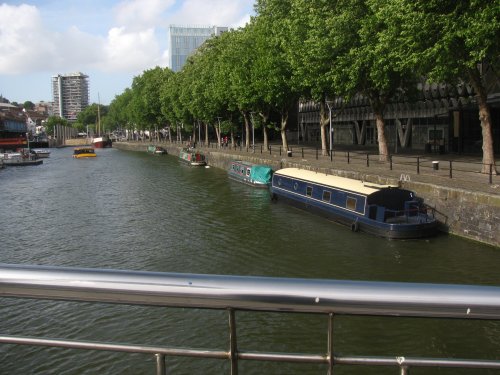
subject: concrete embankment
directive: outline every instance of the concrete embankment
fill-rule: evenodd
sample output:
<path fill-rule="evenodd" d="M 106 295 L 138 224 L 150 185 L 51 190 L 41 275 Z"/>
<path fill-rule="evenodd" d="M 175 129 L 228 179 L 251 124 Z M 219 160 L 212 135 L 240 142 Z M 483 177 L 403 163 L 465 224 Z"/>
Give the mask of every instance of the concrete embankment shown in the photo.
<path fill-rule="evenodd" d="M 275 170 L 287 167 L 293 167 L 309 169 L 324 173 L 336 175 L 382 184 L 399 184 L 408 189 L 415 191 L 417 195 L 423 198 L 426 203 L 436 211 L 436 215 L 442 224 L 442 230 L 458 236 L 473 240 L 496 247 L 500 247 L 500 195 L 468 189 L 467 183 L 461 185 L 456 183 L 452 186 L 441 185 L 434 182 L 406 181 L 400 182 L 398 178 L 390 175 L 384 171 L 373 168 L 368 172 L 360 170 L 356 170 L 356 166 L 351 166 L 347 169 L 333 168 L 324 163 L 320 163 L 315 160 L 307 161 L 284 157 L 277 155 L 254 154 L 250 153 L 213 149 L 204 149 L 210 166 L 227 170 L 231 161 L 236 159 L 248 161 L 254 163 L 270 165 Z M 114 148 L 126 150 L 146 152 L 147 143 L 127 142 L 113 143 Z M 172 155 L 178 155 L 180 147 L 168 144 L 161 144 Z"/>

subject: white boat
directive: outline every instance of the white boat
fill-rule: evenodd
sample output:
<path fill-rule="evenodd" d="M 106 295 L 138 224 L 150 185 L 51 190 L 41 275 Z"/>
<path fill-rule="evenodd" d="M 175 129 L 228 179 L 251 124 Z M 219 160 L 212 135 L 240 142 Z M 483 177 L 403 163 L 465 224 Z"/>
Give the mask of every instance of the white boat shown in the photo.
<path fill-rule="evenodd" d="M 50 152 L 49 150 L 37 149 L 32 149 L 32 150 L 36 155 L 39 158 L 48 158 L 50 156 Z"/>
<path fill-rule="evenodd" d="M 38 165 L 43 163 L 43 160 L 38 159 L 35 154 L 22 150 L 24 151 L 18 152 L 12 152 L 0 154 L 0 156 L 3 160 L 3 166 L 19 166 Z"/>

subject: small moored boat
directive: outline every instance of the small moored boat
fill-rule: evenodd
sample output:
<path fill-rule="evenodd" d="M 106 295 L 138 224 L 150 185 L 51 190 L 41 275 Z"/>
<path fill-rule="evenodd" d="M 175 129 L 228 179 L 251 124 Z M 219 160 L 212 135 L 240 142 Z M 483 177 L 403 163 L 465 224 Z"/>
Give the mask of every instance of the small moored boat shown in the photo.
<path fill-rule="evenodd" d="M 400 239 L 418 238 L 430 236 L 437 232 L 438 222 L 432 213 L 428 213 L 428 208 L 421 199 L 416 197 L 414 192 L 396 187 L 377 185 L 342 177 L 322 174 L 311 171 L 294 168 L 286 168 L 274 172 L 271 188 L 272 198 L 288 202 L 297 207 L 312 211 L 346 225 L 350 226 L 352 231 L 362 231 L 387 238 Z"/>
<path fill-rule="evenodd" d="M 78 147 L 74 149 L 73 158 L 77 158 L 78 159 L 83 158 L 87 158 L 96 157 L 95 149 L 91 147 Z"/>
<path fill-rule="evenodd" d="M 271 180 L 273 171 L 271 167 L 264 165 L 259 165 L 244 161 L 236 160 L 238 161 L 232 161 L 229 168 L 228 173 L 229 178 L 255 187 L 262 188 L 268 188 L 271 183 Z"/>
<path fill-rule="evenodd" d="M 204 154 L 191 148 L 182 148 L 179 154 L 179 159 L 183 162 L 188 164 L 192 166 L 205 166 L 206 164 L 206 159 Z"/>
<path fill-rule="evenodd" d="M 150 153 L 157 155 L 167 154 L 167 150 L 160 146 L 150 145 L 149 145 L 147 149 L 147 152 Z"/>
<path fill-rule="evenodd" d="M 50 152 L 49 150 L 37 149 L 32 149 L 32 150 L 36 155 L 39 158 L 48 158 L 50 156 Z"/>
<path fill-rule="evenodd" d="M 43 163 L 43 160 L 38 159 L 35 153 L 26 149 L 21 149 L 17 152 L 11 152 L 0 154 L 0 158 L 2 159 L 2 164 L 5 166 L 23 166 L 38 165 Z"/>

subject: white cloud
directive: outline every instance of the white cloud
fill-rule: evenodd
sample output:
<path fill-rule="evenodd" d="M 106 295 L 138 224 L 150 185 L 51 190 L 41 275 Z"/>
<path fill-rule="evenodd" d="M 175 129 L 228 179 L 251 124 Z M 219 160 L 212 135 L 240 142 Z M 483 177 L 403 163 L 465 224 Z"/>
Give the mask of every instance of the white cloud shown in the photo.
<path fill-rule="evenodd" d="M 229 1 L 225 0 L 185 0 L 179 10 L 172 18 L 172 23 L 177 24 L 212 25 L 221 26 L 238 27 L 243 25 L 240 23 L 250 19 L 250 15 L 243 15 L 253 6 L 254 0 Z"/>
<path fill-rule="evenodd" d="M 26 74 L 36 72 L 53 74 L 94 69 L 105 72 L 126 72 L 137 73 L 157 65 L 166 66 L 167 56 L 167 28 L 169 24 L 191 25 L 211 25 L 235 27 L 243 26 L 247 20 L 254 0 L 123 0 L 113 8 L 113 20 L 109 20 L 109 27 L 100 19 L 100 35 L 94 24 L 86 23 L 92 20 L 92 9 L 85 9 L 81 17 L 66 18 L 65 30 L 60 28 L 61 24 L 53 25 L 53 20 L 65 16 L 65 12 L 75 11 L 65 7 L 66 2 L 62 1 L 58 4 L 56 0 L 57 6 L 49 10 L 31 5 L 10 5 L 5 3 L 0 5 L 0 75 Z M 80 23 L 71 23 L 72 19 Z M 47 20 L 52 20 L 48 25 Z"/>
<path fill-rule="evenodd" d="M 0 73 L 19 73 L 30 69 L 35 63 L 43 66 L 49 64 L 45 61 L 50 55 L 50 51 L 52 48 L 52 41 L 44 34 L 39 12 L 36 7 L 23 4 L 18 7 L 2 4 L 0 7 Z"/>
<path fill-rule="evenodd" d="M 139 71 L 157 65 L 166 65 L 162 61 L 162 55 L 154 34 L 154 30 L 152 28 L 145 30 L 133 32 L 129 32 L 125 27 L 113 28 L 109 31 L 104 51 L 105 53 L 105 59 L 98 66 L 104 71 L 114 71 L 118 70 L 123 71 Z"/>
<path fill-rule="evenodd" d="M 129 0 L 119 3 L 115 8 L 115 19 L 118 26 L 122 27 L 126 27 L 131 30 L 139 30 L 148 29 L 162 24 L 163 14 L 166 10 L 175 4 L 175 0 Z"/>

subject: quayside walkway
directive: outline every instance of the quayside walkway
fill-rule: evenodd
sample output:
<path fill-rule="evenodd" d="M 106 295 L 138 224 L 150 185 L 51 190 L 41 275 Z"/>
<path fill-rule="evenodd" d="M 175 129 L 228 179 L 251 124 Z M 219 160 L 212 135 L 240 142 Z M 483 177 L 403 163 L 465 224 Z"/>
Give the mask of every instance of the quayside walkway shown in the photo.
<path fill-rule="evenodd" d="M 343 315 L 384 316 L 396 319 L 403 317 L 500 321 L 500 287 L 484 286 L 326 280 L 166 273 L 116 270 L 89 269 L 0 264 L 0 297 L 10 297 L 111 303 L 126 305 L 141 305 L 171 307 L 182 307 L 188 309 L 214 309 L 228 311 L 227 348 L 184 348 L 171 346 L 159 347 L 142 344 L 107 343 L 39 337 L 9 336 L 0 334 L 0 344 L 25 345 L 149 354 L 156 357 L 156 375 L 166 375 L 169 357 L 186 357 L 228 360 L 230 375 L 237 375 L 239 361 L 264 361 L 323 364 L 325 374 L 333 374 L 335 368 L 343 366 L 389 366 L 395 369 L 395 374 L 406 375 L 410 373 L 410 369 L 420 367 L 436 367 L 490 369 L 500 369 L 500 359 L 431 358 L 409 357 L 402 353 L 396 353 L 392 356 L 348 355 L 336 353 L 334 338 L 334 318 Z M 326 326 L 327 338 L 324 352 L 315 354 L 246 351 L 240 346 L 237 335 L 237 311 L 312 314 L 322 314 L 328 317 Z M 375 337 L 372 344 L 377 345 Z"/>

